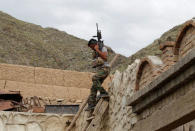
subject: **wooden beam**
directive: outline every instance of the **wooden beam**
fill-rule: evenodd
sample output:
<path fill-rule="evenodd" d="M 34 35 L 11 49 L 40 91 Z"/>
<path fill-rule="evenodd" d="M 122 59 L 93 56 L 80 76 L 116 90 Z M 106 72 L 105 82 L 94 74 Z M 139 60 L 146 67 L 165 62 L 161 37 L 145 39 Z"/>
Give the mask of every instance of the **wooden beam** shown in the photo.
<path fill-rule="evenodd" d="M 71 130 L 75 124 L 77 119 L 78 119 L 80 115 L 87 103 L 88 99 L 87 98 L 81 106 L 79 110 L 73 119 L 69 127 L 68 127 L 67 131 L 71 131 Z"/>

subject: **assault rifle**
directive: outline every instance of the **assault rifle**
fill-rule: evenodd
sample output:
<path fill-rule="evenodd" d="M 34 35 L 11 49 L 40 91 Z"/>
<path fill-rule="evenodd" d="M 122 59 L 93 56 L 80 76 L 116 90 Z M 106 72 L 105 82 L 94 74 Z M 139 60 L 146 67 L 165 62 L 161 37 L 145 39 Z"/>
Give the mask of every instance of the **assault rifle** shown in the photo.
<path fill-rule="evenodd" d="M 96 23 L 97 31 L 97 35 L 92 37 L 97 38 L 97 43 L 99 47 L 99 50 L 102 51 L 102 49 L 104 46 L 103 41 L 100 39 L 102 39 L 101 30 L 98 29 L 98 23 Z M 95 64 L 91 67 L 96 68 L 97 66 L 96 59 L 98 59 L 99 55 L 96 51 L 94 51 L 95 53 L 95 57 L 93 57 L 94 59 L 94 63 L 92 64 Z"/>
<path fill-rule="evenodd" d="M 99 49 L 102 50 L 102 49 L 104 45 L 103 41 L 100 39 L 102 39 L 101 30 L 98 29 L 98 23 L 96 23 L 97 31 L 97 35 L 92 37 L 96 37 L 98 40 Z"/>

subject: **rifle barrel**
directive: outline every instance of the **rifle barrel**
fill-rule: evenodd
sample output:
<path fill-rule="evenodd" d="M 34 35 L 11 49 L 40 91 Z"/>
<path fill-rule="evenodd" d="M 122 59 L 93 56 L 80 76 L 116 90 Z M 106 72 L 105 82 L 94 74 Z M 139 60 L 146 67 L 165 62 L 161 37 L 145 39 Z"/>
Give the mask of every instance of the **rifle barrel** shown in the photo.
<path fill-rule="evenodd" d="M 98 23 L 96 23 L 97 31 L 98 32 L 99 31 L 98 27 Z"/>

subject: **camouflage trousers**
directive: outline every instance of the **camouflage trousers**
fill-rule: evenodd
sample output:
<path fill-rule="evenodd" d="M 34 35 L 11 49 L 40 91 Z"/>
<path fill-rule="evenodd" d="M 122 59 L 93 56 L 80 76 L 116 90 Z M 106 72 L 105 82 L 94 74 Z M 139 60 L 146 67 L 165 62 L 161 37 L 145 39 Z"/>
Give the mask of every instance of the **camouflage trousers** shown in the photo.
<path fill-rule="evenodd" d="M 102 87 L 102 84 L 103 82 L 109 74 L 110 72 L 110 67 L 103 67 L 105 68 L 98 69 L 98 70 L 94 76 L 93 75 L 92 80 L 93 84 L 91 89 L 90 94 L 88 101 L 88 105 L 90 106 L 91 105 L 96 105 L 96 99 L 97 91 L 99 91 L 101 95 L 102 94 L 107 94 L 106 90 Z"/>

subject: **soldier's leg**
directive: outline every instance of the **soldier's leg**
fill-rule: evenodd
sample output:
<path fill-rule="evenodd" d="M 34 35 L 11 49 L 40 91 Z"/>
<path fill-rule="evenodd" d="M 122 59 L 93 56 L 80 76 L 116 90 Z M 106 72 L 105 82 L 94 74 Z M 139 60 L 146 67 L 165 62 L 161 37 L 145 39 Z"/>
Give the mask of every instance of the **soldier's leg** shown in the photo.
<path fill-rule="evenodd" d="M 108 71 L 104 69 L 99 69 L 101 70 L 98 70 L 96 74 L 92 77 L 93 84 L 92 86 L 90 95 L 88 101 L 88 109 L 87 107 L 86 111 L 92 110 L 95 106 L 96 104 L 96 100 L 97 90 L 101 91 L 100 92 L 100 94 L 106 94 L 106 95 L 108 94 L 105 89 L 101 86 L 103 82 L 108 75 L 109 73 Z"/>
<path fill-rule="evenodd" d="M 98 86 L 97 90 L 101 91 L 100 92 L 100 94 L 107 94 L 107 92 L 103 87 L 102 85 L 103 81 L 104 80 L 99 80 L 98 82 Z"/>
<path fill-rule="evenodd" d="M 99 70 L 96 75 L 94 75 L 92 79 L 93 80 L 93 84 L 94 82 L 97 88 L 98 91 L 99 89 L 100 93 L 101 94 L 107 94 L 106 90 L 102 87 L 102 84 L 104 80 L 105 80 L 109 73 L 109 69 L 105 68 L 103 68 Z"/>
<path fill-rule="evenodd" d="M 90 91 L 90 95 L 88 99 L 88 108 L 85 110 L 88 111 L 93 110 L 96 104 L 97 88 L 97 84 L 96 81 L 93 81 L 93 83 Z M 95 76 L 94 74 L 93 78 Z"/>
<path fill-rule="evenodd" d="M 88 99 L 88 108 L 85 110 L 88 111 L 93 110 L 96 104 L 96 101 L 97 89 L 94 85 L 94 83 L 93 83 L 90 93 L 90 95 Z"/>

